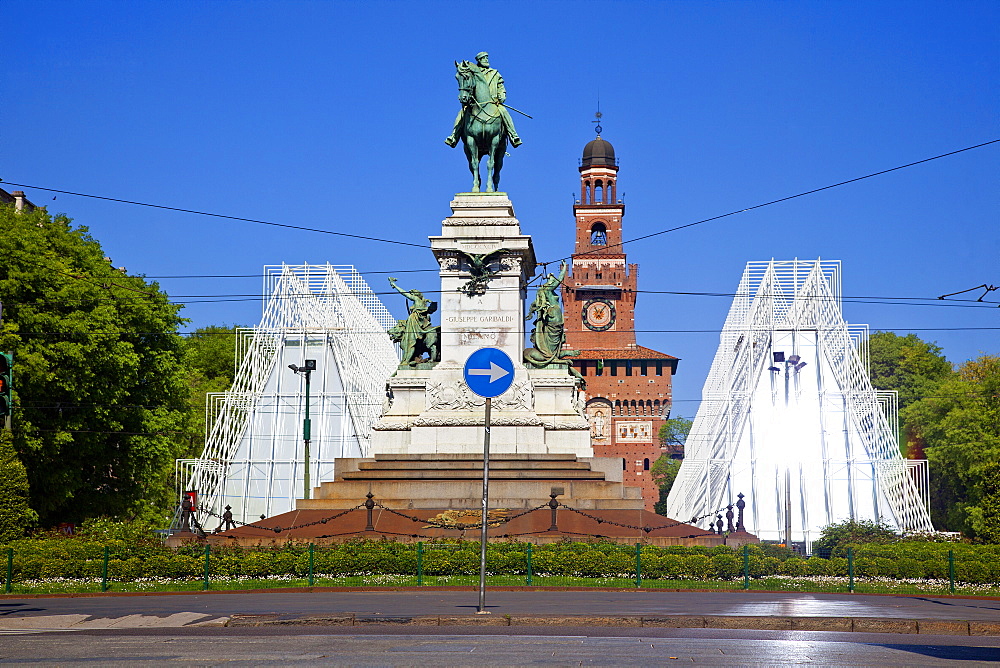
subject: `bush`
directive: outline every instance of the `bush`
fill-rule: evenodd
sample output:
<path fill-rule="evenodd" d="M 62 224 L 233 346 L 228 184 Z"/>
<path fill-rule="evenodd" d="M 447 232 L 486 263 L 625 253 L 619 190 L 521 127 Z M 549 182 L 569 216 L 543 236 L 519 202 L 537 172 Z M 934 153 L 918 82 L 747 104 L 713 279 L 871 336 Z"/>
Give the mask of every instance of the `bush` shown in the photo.
<path fill-rule="evenodd" d="M 720 579 L 729 580 L 742 576 L 743 571 L 742 566 L 741 559 L 731 554 L 719 554 L 712 557 L 713 577 Z"/>
<path fill-rule="evenodd" d="M 100 577 L 105 546 L 109 553 L 109 578 L 120 581 L 142 578 L 201 578 L 204 567 L 204 545 L 195 543 L 173 550 L 145 538 L 142 530 L 118 522 L 91 525 L 90 530 L 105 537 L 101 542 L 86 537 L 51 536 L 35 539 L 19 539 L 8 544 L 14 549 L 14 574 L 16 579 L 83 578 Z M 872 543 L 837 547 L 841 555 L 852 549 L 856 576 L 910 579 L 948 577 L 948 552 L 954 551 L 957 581 L 980 584 L 1000 582 L 1000 546 L 901 541 L 889 544 Z M 533 546 L 533 572 L 539 575 L 600 578 L 633 578 L 636 554 L 634 546 L 597 542 Z M 644 579 L 734 580 L 743 576 L 743 552 L 726 547 L 645 546 L 640 549 Z M 362 541 L 314 548 L 314 573 L 335 576 L 362 574 L 383 575 L 415 575 L 417 545 L 380 541 Z M 255 578 L 292 575 L 302 577 L 308 573 L 309 551 L 305 544 L 279 547 L 244 548 L 227 546 L 213 546 L 209 557 L 210 577 Z M 805 559 L 755 544 L 747 547 L 751 577 L 758 578 L 773 576 L 847 576 L 847 560 L 841 556 Z M 425 545 L 423 553 L 423 573 L 430 576 L 478 575 L 479 545 L 470 541 Z M 526 543 L 507 543 L 490 546 L 486 570 L 493 574 L 523 575 L 526 571 Z M 137 543 L 125 539 L 128 535 L 139 536 Z"/>
<path fill-rule="evenodd" d="M 926 571 L 922 562 L 912 558 L 901 558 L 896 563 L 897 578 L 906 579 L 924 578 Z"/>
<path fill-rule="evenodd" d="M 896 542 L 899 538 L 898 534 L 888 525 L 867 520 L 848 520 L 832 524 L 822 529 L 820 539 L 813 543 L 814 551 L 836 550 L 849 544 L 886 544 Z"/>
<path fill-rule="evenodd" d="M 847 559 L 839 557 L 834 557 L 827 560 L 829 563 L 830 573 L 834 576 L 845 577 L 849 575 L 849 569 Z"/>
<path fill-rule="evenodd" d="M 712 564 L 708 556 L 695 554 L 687 557 L 684 561 L 684 565 L 687 577 L 700 580 L 708 578 L 712 570 Z"/>
<path fill-rule="evenodd" d="M 790 558 L 779 564 L 779 574 L 790 576 L 802 576 L 806 574 L 806 566 L 805 561 L 799 558 Z"/>
<path fill-rule="evenodd" d="M 806 574 L 812 576 L 827 576 L 833 574 L 830 560 L 817 557 L 811 557 L 804 562 L 805 570 Z"/>

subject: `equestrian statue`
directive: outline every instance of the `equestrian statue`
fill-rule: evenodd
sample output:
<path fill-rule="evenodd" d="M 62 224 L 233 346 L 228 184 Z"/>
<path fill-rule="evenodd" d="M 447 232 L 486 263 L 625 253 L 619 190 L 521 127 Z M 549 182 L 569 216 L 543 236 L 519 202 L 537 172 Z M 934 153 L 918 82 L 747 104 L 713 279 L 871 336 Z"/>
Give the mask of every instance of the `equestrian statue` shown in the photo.
<path fill-rule="evenodd" d="M 474 63 L 467 61 L 455 62 L 461 108 L 456 118 L 452 133 L 444 141 L 451 147 L 456 147 L 460 138 L 463 143 L 473 178 L 472 192 L 481 192 L 480 162 L 483 157 L 487 158 L 486 192 L 496 192 L 499 187 L 500 176 L 508 140 L 514 149 L 522 144 L 509 113 L 503 79 L 498 71 L 490 67 L 487 52 L 479 52 Z"/>

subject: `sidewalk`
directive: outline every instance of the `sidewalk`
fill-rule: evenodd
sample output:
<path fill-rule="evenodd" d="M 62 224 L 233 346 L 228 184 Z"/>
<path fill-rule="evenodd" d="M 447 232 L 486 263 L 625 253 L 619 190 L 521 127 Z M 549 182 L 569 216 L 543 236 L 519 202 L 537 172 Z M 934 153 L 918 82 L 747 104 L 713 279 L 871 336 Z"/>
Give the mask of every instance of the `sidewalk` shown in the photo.
<path fill-rule="evenodd" d="M 1000 601 L 993 599 L 753 592 L 665 592 L 652 590 L 518 591 L 487 590 L 487 615 L 476 615 L 478 592 L 425 589 L 415 590 L 373 591 L 256 592 L 213 592 L 179 595 L 0 598 L 0 630 L 217 626 L 328 625 L 366 627 L 372 625 L 646 627 L 785 630 L 954 635 L 1000 636 Z"/>

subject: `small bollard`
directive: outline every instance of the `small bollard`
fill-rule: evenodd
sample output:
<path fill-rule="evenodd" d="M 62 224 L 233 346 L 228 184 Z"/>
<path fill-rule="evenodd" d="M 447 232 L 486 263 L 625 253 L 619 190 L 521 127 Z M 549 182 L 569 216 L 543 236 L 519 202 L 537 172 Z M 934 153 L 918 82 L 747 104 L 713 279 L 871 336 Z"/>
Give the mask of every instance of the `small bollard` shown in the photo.
<path fill-rule="evenodd" d="M 310 587 L 314 586 L 314 544 L 310 543 L 308 547 L 308 584 Z"/>
<path fill-rule="evenodd" d="M 532 543 L 529 542 L 527 545 L 526 564 L 526 586 L 532 586 L 533 574 L 532 559 L 533 547 Z"/>
<path fill-rule="evenodd" d="M 551 523 L 548 531 L 557 532 L 559 531 L 557 524 L 557 511 L 559 503 L 556 499 L 558 493 L 554 489 L 550 495 L 550 500 L 548 503 L 551 515 Z"/>
<path fill-rule="evenodd" d="M 373 520 L 373 510 L 375 506 L 375 502 L 373 500 L 374 495 L 370 492 L 366 496 L 366 500 L 364 503 L 367 513 L 367 523 L 364 531 L 374 531 Z"/>

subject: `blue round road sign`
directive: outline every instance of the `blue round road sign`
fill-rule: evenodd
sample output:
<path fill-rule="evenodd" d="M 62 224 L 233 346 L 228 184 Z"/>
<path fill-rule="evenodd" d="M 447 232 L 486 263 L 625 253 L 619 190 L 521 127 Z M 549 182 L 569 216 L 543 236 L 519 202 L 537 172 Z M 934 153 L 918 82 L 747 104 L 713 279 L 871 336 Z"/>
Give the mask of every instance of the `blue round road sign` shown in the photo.
<path fill-rule="evenodd" d="M 502 350 L 495 348 L 482 348 L 471 354 L 465 363 L 464 372 L 464 379 L 469 388 L 476 394 L 482 397 L 489 398 L 497 397 L 507 391 L 512 384 L 514 377 L 514 366 L 510 357 Z"/>

